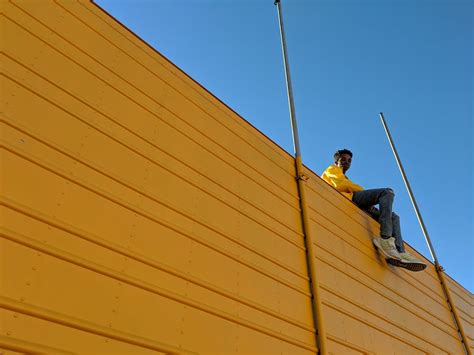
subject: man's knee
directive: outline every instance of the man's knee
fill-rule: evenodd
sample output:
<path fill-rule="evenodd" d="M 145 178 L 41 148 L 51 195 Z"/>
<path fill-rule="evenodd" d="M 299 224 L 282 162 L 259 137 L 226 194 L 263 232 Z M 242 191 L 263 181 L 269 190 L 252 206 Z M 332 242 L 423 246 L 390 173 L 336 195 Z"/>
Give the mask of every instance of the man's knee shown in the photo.
<path fill-rule="evenodd" d="M 395 195 L 394 190 L 390 188 L 386 188 L 384 191 L 384 194 L 391 195 L 393 198 Z"/>
<path fill-rule="evenodd" d="M 401 218 L 394 212 L 392 212 L 392 219 L 394 220 L 398 220 Z"/>

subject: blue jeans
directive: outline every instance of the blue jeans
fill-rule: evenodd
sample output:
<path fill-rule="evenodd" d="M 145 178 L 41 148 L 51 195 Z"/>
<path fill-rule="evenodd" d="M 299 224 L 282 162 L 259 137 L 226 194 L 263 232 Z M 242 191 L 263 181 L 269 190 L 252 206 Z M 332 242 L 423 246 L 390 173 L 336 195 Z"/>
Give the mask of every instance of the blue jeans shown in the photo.
<path fill-rule="evenodd" d="M 381 189 L 372 189 L 360 191 L 353 194 L 352 201 L 362 209 L 368 211 L 380 224 L 380 232 L 381 236 L 391 236 L 395 238 L 395 244 L 399 252 L 405 252 L 401 233 L 400 220 L 399 216 L 392 211 L 393 202 L 395 194 L 391 188 L 383 188 Z M 379 209 L 373 207 L 373 206 L 379 204 Z"/>

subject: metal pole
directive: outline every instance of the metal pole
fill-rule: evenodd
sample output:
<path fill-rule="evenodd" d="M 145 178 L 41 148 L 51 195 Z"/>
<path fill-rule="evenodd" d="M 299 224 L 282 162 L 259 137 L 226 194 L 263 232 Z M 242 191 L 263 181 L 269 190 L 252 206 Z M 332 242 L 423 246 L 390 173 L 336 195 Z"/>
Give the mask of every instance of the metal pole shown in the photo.
<path fill-rule="evenodd" d="M 315 336 L 319 354 L 323 355 L 327 354 L 326 336 L 322 313 L 322 303 L 319 288 L 317 271 L 315 264 L 314 243 L 310 227 L 308 208 L 306 200 L 305 185 L 307 178 L 304 174 L 299 139 L 295 112 L 291 79 L 283 21 L 282 10 L 280 0 L 274 0 L 277 7 L 282 47 L 288 97 L 295 155 L 295 165 L 296 175 L 300 204 L 305 247 L 306 251 L 306 261 L 308 270 L 311 295 L 313 321 L 316 329 Z"/>
<path fill-rule="evenodd" d="M 402 176 L 404 182 L 407 189 L 418 220 L 425 238 L 426 243 L 427 242 L 430 253 L 435 264 L 438 264 L 438 260 L 433 247 L 420 212 L 409 182 L 406 176 L 405 171 L 401 162 L 390 132 L 385 120 L 384 116 L 382 112 L 380 112 L 380 117 L 387 136 L 394 155 Z"/>
<path fill-rule="evenodd" d="M 431 255 L 435 265 L 435 269 L 438 275 L 449 308 L 453 316 L 454 321 L 467 355 L 472 355 L 464 333 L 462 325 L 459 320 L 456 309 L 453 302 L 444 276 L 443 269 L 440 265 L 430 238 L 420 212 L 415 198 L 405 172 L 392 138 L 391 134 L 382 112 L 379 113 L 380 118 L 388 139 L 404 182 L 409 194 L 413 206 L 418 220 L 426 241 Z"/>
<path fill-rule="evenodd" d="M 293 137 L 295 156 L 297 157 L 301 156 L 300 145 L 297 126 L 292 86 L 290 70 L 287 52 L 286 39 L 284 28 L 283 19 L 282 9 L 281 5 L 280 0 L 275 0 L 275 4 L 277 7 L 279 23 L 281 42 L 283 55 L 283 59 L 285 68 L 285 73 L 289 107 L 290 111 L 290 115 Z"/>

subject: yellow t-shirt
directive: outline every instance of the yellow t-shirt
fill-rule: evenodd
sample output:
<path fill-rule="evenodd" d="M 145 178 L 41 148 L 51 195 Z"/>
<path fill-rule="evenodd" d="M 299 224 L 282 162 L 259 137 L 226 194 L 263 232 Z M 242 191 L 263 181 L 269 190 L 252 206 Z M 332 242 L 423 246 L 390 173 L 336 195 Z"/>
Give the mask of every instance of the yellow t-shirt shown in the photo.
<path fill-rule="evenodd" d="M 324 180 L 339 191 L 346 197 L 352 201 L 353 192 L 360 191 L 364 190 L 362 186 L 354 183 L 350 180 L 343 174 L 343 169 L 335 165 L 331 165 L 325 170 L 321 176 L 323 180 Z"/>

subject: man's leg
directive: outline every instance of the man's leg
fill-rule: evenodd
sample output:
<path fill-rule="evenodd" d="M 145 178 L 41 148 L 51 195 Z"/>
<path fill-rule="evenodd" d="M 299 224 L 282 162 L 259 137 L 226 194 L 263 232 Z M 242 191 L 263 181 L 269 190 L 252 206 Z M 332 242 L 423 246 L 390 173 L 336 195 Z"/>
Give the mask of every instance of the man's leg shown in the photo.
<path fill-rule="evenodd" d="M 395 239 L 395 244 L 397 249 L 399 253 L 401 253 L 405 252 L 405 250 L 401 232 L 400 221 L 400 219 L 398 215 L 394 212 L 392 212 L 392 219 L 393 233 L 392 235 Z M 374 218 L 379 221 L 380 216 L 380 212 L 377 208 L 373 208 L 373 209 L 368 210 L 369 214 Z"/>
<path fill-rule="evenodd" d="M 402 253 L 405 252 L 405 249 L 402 236 L 401 233 L 400 220 L 399 216 L 395 213 L 393 211 L 392 215 L 392 219 L 393 233 L 392 235 L 395 239 L 395 244 L 397 248 L 398 252 Z"/>
<path fill-rule="evenodd" d="M 392 260 L 401 261 L 401 256 L 400 256 L 395 243 L 395 238 L 391 235 L 393 234 L 392 215 L 392 207 L 394 196 L 393 190 L 387 188 L 385 189 L 372 189 L 353 193 L 353 202 L 363 209 L 367 209 L 373 205 L 378 204 L 380 209 L 380 215 L 379 219 L 380 227 L 380 237 L 373 239 L 374 246 L 384 254 L 387 260 Z"/>
<path fill-rule="evenodd" d="M 392 216 L 393 232 L 393 236 L 395 239 L 395 244 L 401 258 L 401 262 L 391 262 L 392 265 L 397 266 L 403 267 L 411 271 L 421 271 L 425 269 L 427 265 L 422 261 L 419 260 L 408 252 L 406 252 L 401 234 L 400 222 L 400 218 L 397 214 L 393 213 Z"/>
<path fill-rule="evenodd" d="M 374 244 L 378 249 L 382 249 L 387 258 L 387 262 L 393 265 L 405 268 L 411 271 L 421 271 L 426 268 L 426 264 L 405 251 L 404 245 L 401 233 L 400 220 L 399 216 L 395 213 L 391 212 L 394 195 L 393 190 L 389 189 L 374 189 L 372 190 L 367 190 L 354 193 L 353 200 L 358 206 L 368 211 L 373 217 L 378 219 L 381 226 L 381 238 L 376 238 L 373 240 Z M 375 204 L 379 204 L 380 210 L 374 209 L 367 210 Z M 389 209 L 390 211 L 390 217 L 386 216 Z M 392 234 L 387 234 L 390 229 Z M 391 235 L 391 239 L 386 237 Z M 390 223 L 386 223 L 388 219 Z"/>
<path fill-rule="evenodd" d="M 353 196 L 352 201 L 361 208 L 365 209 L 378 204 L 380 209 L 379 222 L 381 226 L 380 235 L 386 238 L 394 235 L 394 229 L 392 217 L 392 208 L 394 197 L 394 193 L 392 189 L 388 188 L 384 188 L 382 189 L 372 189 L 355 192 Z"/>

